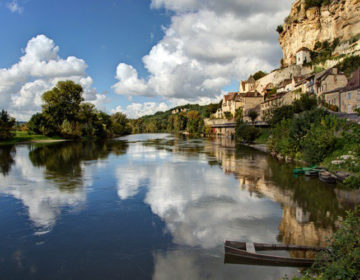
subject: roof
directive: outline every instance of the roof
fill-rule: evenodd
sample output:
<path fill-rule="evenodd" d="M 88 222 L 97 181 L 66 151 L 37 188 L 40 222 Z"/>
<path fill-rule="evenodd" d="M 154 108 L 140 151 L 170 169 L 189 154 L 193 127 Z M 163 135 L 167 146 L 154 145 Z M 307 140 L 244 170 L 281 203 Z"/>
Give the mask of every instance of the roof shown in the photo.
<path fill-rule="evenodd" d="M 343 91 L 345 88 L 346 87 L 339 87 L 341 88 L 337 88 L 333 90 L 329 91 L 327 91 L 323 93 L 324 95 L 334 93 Z"/>
<path fill-rule="evenodd" d="M 250 76 L 248 80 L 247 79 L 247 83 L 255 83 L 256 81 L 253 76 Z"/>
<path fill-rule="evenodd" d="M 299 49 L 296 53 L 300 52 L 301 51 L 305 51 L 309 52 L 311 51 L 307 48 L 305 47 L 303 47 Z"/>
<path fill-rule="evenodd" d="M 285 93 L 284 91 L 283 93 L 279 93 L 274 95 L 272 95 L 267 98 L 265 98 L 263 103 L 264 103 L 278 99 L 282 98 L 287 92 Z"/>
<path fill-rule="evenodd" d="M 233 100 L 236 96 L 238 93 L 239 92 L 229 92 L 228 94 L 224 96 L 225 101 Z"/>
<path fill-rule="evenodd" d="M 246 98 L 259 97 L 263 97 L 259 92 L 255 91 L 254 92 L 250 92 L 240 93 L 237 95 L 240 97 Z"/>

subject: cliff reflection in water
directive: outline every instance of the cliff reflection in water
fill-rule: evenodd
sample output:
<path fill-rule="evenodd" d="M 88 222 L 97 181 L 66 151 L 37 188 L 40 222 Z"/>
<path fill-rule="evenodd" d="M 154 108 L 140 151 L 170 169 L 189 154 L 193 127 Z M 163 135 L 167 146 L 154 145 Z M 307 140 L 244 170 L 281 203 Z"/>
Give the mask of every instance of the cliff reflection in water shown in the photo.
<path fill-rule="evenodd" d="M 213 142 L 209 142 L 205 149 L 208 154 L 215 156 L 225 173 L 232 173 L 240 182 L 240 188 L 246 190 L 255 195 L 260 196 L 265 196 L 281 204 L 283 211 L 281 222 L 279 226 L 279 233 L 278 240 L 286 244 L 291 244 L 313 246 L 326 246 L 328 237 L 332 235 L 334 230 L 339 224 L 344 213 L 343 205 L 339 201 L 333 187 L 322 182 L 317 179 L 302 177 L 294 177 L 291 172 L 292 166 L 287 166 L 276 161 L 266 155 L 248 148 L 240 146 L 236 148 L 234 143 L 229 138 L 216 138 Z M 300 257 L 303 253 L 300 252 L 295 254 Z"/>

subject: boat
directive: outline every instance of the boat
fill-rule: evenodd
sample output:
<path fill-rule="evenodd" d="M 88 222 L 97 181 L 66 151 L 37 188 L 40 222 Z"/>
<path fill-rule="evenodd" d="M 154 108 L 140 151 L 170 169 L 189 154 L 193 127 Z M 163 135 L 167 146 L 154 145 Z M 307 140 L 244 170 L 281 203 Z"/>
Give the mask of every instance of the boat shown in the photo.
<path fill-rule="evenodd" d="M 255 243 L 251 243 L 231 241 L 226 241 L 224 245 L 225 249 L 225 263 L 240 264 L 265 265 L 272 266 L 309 267 L 314 263 L 315 259 L 285 257 L 272 255 L 260 254 L 255 251 L 274 251 L 283 250 L 320 251 L 327 250 L 324 248 L 303 246 L 289 245 L 277 244 Z"/>
<path fill-rule="evenodd" d="M 308 171 L 317 170 L 317 166 L 313 166 L 311 167 L 307 167 L 297 168 L 293 169 L 293 173 L 296 174 L 304 174 Z"/>
<path fill-rule="evenodd" d="M 324 182 L 332 184 L 336 184 L 337 180 L 337 177 L 331 173 L 327 171 L 323 171 L 319 172 L 319 179 Z"/>

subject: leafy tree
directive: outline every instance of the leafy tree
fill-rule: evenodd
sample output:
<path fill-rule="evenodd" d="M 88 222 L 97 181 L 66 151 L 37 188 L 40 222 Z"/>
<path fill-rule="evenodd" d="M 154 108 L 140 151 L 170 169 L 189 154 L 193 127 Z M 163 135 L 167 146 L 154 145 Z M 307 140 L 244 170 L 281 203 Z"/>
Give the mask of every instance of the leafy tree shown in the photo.
<path fill-rule="evenodd" d="M 10 116 L 7 111 L 3 110 L 2 110 L 0 114 L 0 141 L 9 140 L 13 138 L 14 136 L 12 132 L 12 130 L 15 124 L 15 119 L 10 117 Z"/>
<path fill-rule="evenodd" d="M 200 115 L 198 111 L 189 111 L 187 114 L 187 131 L 190 133 L 202 133 L 204 128 L 203 120 L 202 120 Z"/>
<path fill-rule="evenodd" d="M 256 72 L 253 76 L 253 78 L 256 80 L 258 80 L 262 78 L 267 75 L 267 73 L 262 71 L 260 71 Z"/>
<path fill-rule="evenodd" d="M 251 110 L 248 115 L 249 115 L 249 116 L 251 120 L 253 124 L 259 115 L 257 111 L 253 110 Z"/>
<path fill-rule="evenodd" d="M 251 126 L 241 120 L 238 120 L 236 124 L 235 133 L 235 138 L 244 142 L 251 143 L 255 141 L 260 135 L 261 133 L 259 129 L 253 126 Z"/>
<path fill-rule="evenodd" d="M 83 100 L 82 94 L 83 90 L 81 85 L 76 84 L 72 81 L 60 81 L 53 89 L 44 93 L 42 97 L 44 103 L 42 107 L 42 111 L 43 115 L 47 121 L 47 125 L 53 126 L 51 130 L 61 133 L 61 126 L 64 122 L 66 120 L 71 123 L 75 122 L 77 120 L 77 116 L 80 109 L 80 104 Z"/>
<path fill-rule="evenodd" d="M 128 124 L 128 120 L 125 114 L 118 112 L 111 116 L 112 125 L 112 129 L 114 134 L 119 136 L 127 134 L 131 133 L 130 132 L 130 128 Z"/>

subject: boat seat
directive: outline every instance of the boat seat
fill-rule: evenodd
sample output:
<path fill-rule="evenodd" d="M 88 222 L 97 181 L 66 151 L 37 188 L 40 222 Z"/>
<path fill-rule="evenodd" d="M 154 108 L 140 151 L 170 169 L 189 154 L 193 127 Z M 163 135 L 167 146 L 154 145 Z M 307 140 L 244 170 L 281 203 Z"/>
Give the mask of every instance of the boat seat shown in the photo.
<path fill-rule="evenodd" d="M 252 253 L 256 253 L 254 243 L 246 243 L 246 251 Z"/>

